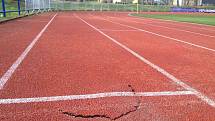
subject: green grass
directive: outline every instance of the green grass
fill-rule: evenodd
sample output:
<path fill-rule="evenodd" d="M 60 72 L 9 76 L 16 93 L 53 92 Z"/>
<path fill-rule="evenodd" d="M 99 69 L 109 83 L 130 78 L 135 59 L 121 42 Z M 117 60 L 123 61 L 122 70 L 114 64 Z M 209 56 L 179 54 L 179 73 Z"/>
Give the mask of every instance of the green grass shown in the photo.
<path fill-rule="evenodd" d="M 215 15 L 204 15 L 206 14 L 202 15 L 204 14 L 200 15 L 188 14 L 132 14 L 132 15 L 140 17 L 151 18 L 160 19 L 171 20 L 183 22 L 197 23 L 199 24 L 214 25 L 215 27 Z"/>

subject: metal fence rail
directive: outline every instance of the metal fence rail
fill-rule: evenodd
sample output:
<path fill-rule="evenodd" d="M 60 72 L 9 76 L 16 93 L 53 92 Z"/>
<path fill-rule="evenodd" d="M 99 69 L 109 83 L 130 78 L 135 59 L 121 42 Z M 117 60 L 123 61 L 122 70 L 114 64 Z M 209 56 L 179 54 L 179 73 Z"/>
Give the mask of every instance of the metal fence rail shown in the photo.
<path fill-rule="evenodd" d="M 60 0 L 19 0 L 15 3 L 13 3 L 16 7 L 11 10 L 8 6 L 6 2 L 6 0 L 1 0 L 2 4 L 1 3 L 0 14 L 2 13 L 4 17 L 6 17 L 8 13 L 17 13 L 20 17 L 21 13 L 23 14 L 29 14 L 29 13 L 45 11 L 50 10 L 70 10 L 93 11 L 137 11 L 137 10 L 139 7 L 139 11 L 168 11 L 170 10 L 170 6 L 160 5 L 147 5 L 139 4 L 139 5 L 137 9 L 137 4 L 129 3 L 101 3 L 96 0 L 97 1 L 89 1 L 79 2 Z"/>
<path fill-rule="evenodd" d="M 8 3 L 7 4 L 7 0 L 0 0 L 1 1 L 0 10 L 0 15 L 4 17 L 7 17 L 7 15 L 13 13 L 13 15 L 15 15 L 20 16 L 22 12 L 22 14 L 29 14 L 31 12 L 43 11 L 50 10 L 51 8 L 51 1 L 53 0 L 18 0 L 14 2 Z"/>
<path fill-rule="evenodd" d="M 146 5 L 144 1 L 145 0 L 137 0 L 138 3 L 132 3 L 132 1 L 128 2 L 124 2 L 110 3 L 110 1 L 106 3 L 98 2 L 98 0 L 76 0 L 80 2 L 75 2 L 75 0 L 71 1 L 65 0 L 16 0 L 16 1 L 12 3 L 8 3 L 8 0 L 0 0 L 0 20 L 2 18 L 1 17 L 12 16 L 14 17 L 22 15 L 29 14 L 37 12 L 40 12 L 52 10 L 65 10 L 84 11 L 157 11 L 161 12 L 171 11 L 171 5 L 158 5 L 160 4 L 152 5 Z M 196 6 L 194 7 L 203 8 L 215 8 L 214 6 Z M 125 0 L 128 1 L 130 0 Z"/>

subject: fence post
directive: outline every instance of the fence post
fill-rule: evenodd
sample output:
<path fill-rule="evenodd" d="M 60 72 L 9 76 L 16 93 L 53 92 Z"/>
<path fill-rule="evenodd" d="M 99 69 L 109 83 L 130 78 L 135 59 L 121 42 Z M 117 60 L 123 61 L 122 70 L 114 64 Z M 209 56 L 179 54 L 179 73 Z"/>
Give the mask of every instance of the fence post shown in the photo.
<path fill-rule="evenodd" d="M 20 8 L 20 0 L 18 0 L 18 15 L 20 16 L 21 11 Z"/>
<path fill-rule="evenodd" d="M 2 6 L 3 12 L 3 16 L 6 17 L 6 15 L 5 4 L 4 0 L 2 0 Z"/>
<path fill-rule="evenodd" d="M 136 2 L 137 5 L 136 12 L 138 15 L 139 11 L 139 0 L 137 0 L 137 4 Z"/>
<path fill-rule="evenodd" d="M 50 0 L 48 1 L 49 3 L 49 10 L 51 10 L 51 1 Z"/>
<path fill-rule="evenodd" d="M 27 12 L 27 0 L 25 0 L 25 12 Z"/>
<path fill-rule="evenodd" d="M 35 1 L 33 0 L 33 5 L 32 3 L 33 7 L 33 13 L 35 9 Z"/>

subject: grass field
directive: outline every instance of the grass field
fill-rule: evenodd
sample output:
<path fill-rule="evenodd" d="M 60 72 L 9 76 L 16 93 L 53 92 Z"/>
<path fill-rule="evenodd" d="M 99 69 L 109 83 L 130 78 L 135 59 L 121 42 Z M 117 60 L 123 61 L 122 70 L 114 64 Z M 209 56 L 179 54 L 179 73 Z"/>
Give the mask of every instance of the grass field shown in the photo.
<path fill-rule="evenodd" d="M 214 25 L 215 27 L 215 15 L 210 15 L 212 14 L 207 15 L 203 14 L 199 15 L 201 14 L 196 15 L 198 14 L 147 14 L 143 13 L 145 14 L 132 14 L 132 15 L 140 17 L 149 18 L 161 19 L 170 20 L 178 21 L 183 22 L 197 23 L 199 24 Z"/>

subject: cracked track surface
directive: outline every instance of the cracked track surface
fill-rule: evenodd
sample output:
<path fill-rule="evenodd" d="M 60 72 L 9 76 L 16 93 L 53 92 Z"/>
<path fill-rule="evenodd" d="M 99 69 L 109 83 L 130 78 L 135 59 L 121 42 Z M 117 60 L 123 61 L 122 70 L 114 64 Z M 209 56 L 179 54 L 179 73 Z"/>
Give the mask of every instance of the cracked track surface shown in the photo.
<path fill-rule="evenodd" d="M 61 112 L 63 114 L 76 118 L 92 119 L 96 118 L 100 118 L 104 119 L 103 118 L 111 120 L 117 120 L 123 117 L 124 116 L 129 115 L 129 114 L 134 112 L 138 110 L 140 108 L 141 102 L 139 98 L 140 97 L 134 97 L 135 99 L 134 98 L 135 103 L 134 101 L 135 106 L 134 104 L 133 108 L 126 110 L 128 111 L 122 112 L 120 115 L 120 113 L 117 115 L 113 116 L 110 114 L 111 115 L 105 114 L 100 114 L 101 112 L 97 114 L 85 114 L 79 113 L 79 114 L 71 112 L 60 110 L 58 111 Z M 130 91 L 134 93 L 135 96 L 135 89 L 130 85 L 128 85 L 128 87 L 130 90 Z M 114 111 L 113 109 L 112 112 Z"/>
<path fill-rule="evenodd" d="M 181 87 L 170 82 L 170 80 L 146 64 L 136 58 L 84 23 L 75 17 L 69 12 L 63 12 L 58 14 L 23 62 L 18 68 L 0 93 L 0 99 L 17 98 L 46 97 L 91 94 L 110 92 L 149 92 L 178 91 L 185 91 Z M 89 121 L 107 121 L 111 120 L 124 121 L 185 121 L 189 120 L 193 121 L 214 121 L 215 110 L 192 95 L 182 95 L 180 96 L 133 97 L 113 97 L 92 99 L 63 101 L 44 102 L 20 104 L 10 104 L 0 105 L 0 120 L 5 121 Z M 214 79 L 214 54 L 201 51 L 197 48 L 190 47 L 142 32 L 126 31 L 110 32 L 104 32 L 134 50 L 138 52 L 154 63 L 161 66 L 183 80 L 190 80 L 189 84 L 195 87 L 213 98 L 215 89 L 213 85 Z M 19 55 L 27 43 L 31 41 L 30 34 L 34 39 L 33 33 L 27 33 L 29 35 L 20 39 L 17 35 L 23 35 L 23 31 L 19 31 L 15 34 L 14 30 L 19 30 L 23 27 L 26 32 L 30 28 L 21 24 L 17 24 L 15 20 L 4 24 L 4 27 L 14 26 L 13 30 L 8 29 L 6 34 L 1 34 L 0 43 L 0 60 L 0 73 L 2 74 Z M 128 30 L 128 28 L 121 26 L 90 16 L 88 12 L 74 12 L 79 16 L 100 29 L 121 30 Z M 45 23 L 44 22 L 34 30 L 34 25 L 30 30 L 36 34 L 39 28 Z M 128 19 L 123 14 L 119 13 L 121 19 Z M 49 14 L 40 14 L 45 16 L 44 20 L 50 17 Z M 128 21 L 125 23 L 133 26 L 137 25 Z M 173 30 L 171 34 L 179 34 Z M 98 14 L 104 14 L 103 12 L 94 12 Z M 106 14 L 114 14 L 110 12 Z M 10 46 L 3 46 L 8 44 Z M 202 81 L 196 79 L 201 79 Z"/>

